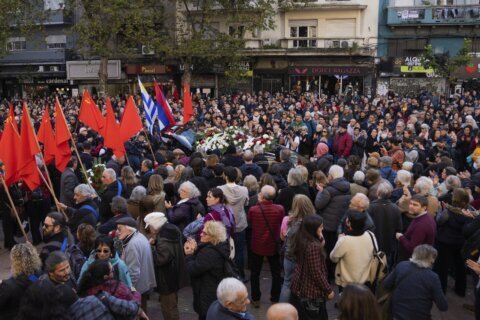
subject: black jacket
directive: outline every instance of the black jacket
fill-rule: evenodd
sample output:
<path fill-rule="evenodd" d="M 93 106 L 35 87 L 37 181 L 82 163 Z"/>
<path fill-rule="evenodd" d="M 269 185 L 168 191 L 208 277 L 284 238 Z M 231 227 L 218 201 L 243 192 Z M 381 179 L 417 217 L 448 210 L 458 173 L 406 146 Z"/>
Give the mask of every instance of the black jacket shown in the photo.
<path fill-rule="evenodd" d="M 264 154 L 256 154 L 253 159 L 253 162 L 260 166 L 262 169 L 264 173 L 268 172 L 269 166 L 269 162 L 267 158 Z"/>
<path fill-rule="evenodd" d="M 98 214 L 98 207 L 94 200 L 89 199 L 78 205 L 74 208 L 68 207 L 66 211 L 67 215 L 69 216 L 68 225 L 72 233 L 72 234 L 76 236 L 76 232 L 78 227 L 81 223 L 86 223 L 90 225 L 95 228 L 98 221 L 95 213 L 88 209 L 82 208 L 84 205 L 88 205 L 95 209 Z"/>
<path fill-rule="evenodd" d="M 258 180 L 260 180 L 260 178 L 264 172 L 260 166 L 255 163 L 250 163 L 252 164 L 243 164 L 240 168 L 244 179 L 247 175 L 253 175 Z"/>
<path fill-rule="evenodd" d="M 326 154 L 317 160 L 316 165 L 319 171 L 320 169 L 323 173 L 328 174 L 328 171 L 331 166 L 333 163 L 333 155 L 329 154 Z"/>
<path fill-rule="evenodd" d="M 1 319 L 10 320 L 15 319 L 18 313 L 19 309 L 20 303 L 25 292 L 28 288 L 33 282 L 23 275 L 16 278 L 10 278 L 4 281 L 0 285 L 0 311 Z"/>
<path fill-rule="evenodd" d="M 349 182 L 343 178 L 339 178 L 332 180 L 322 192 L 318 192 L 315 201 L 315 206 L 318 213 L 324 218 L 324 227 L 326 231 L 336 231 L 341 219 L 348 208 L 351 197 Z"/>
<path fill-rule="evenodd" d="M 99 207 L 100 215 L 100 220 L 102 223 L 106 221 L 113 216 L 110 206 L 113 198 L 119 194 L 126 199 L 128 199 L 127 189 L 123 183 L 119 180 L 114 181 L 114 182 L 107 186 L 107 188 L 101 197 L 101 202 Z M 122 188 L 121 192 L 119 192 L 119 185 L 120 183 Z"/>
<path fill-rule="evenodd" d="M 188 285 L 188 280 L 182 242 L 183 239 L 180 230 L 174 225 L 166 222 L 160 229 L 156 239 L 156 244 L 152 248 L 153 252 L 153 256 L 157 286 L 157 292 L 160 294 L 168 294 L 176 292 L 180 289 Z"/>
<path fill-rule="evenodd" d="M 201 316 L 206 316 L 209 306 L 217 299 L 216 294 L 216 290 L 218 285 L 224 276 L 224 263 L 226 259 L 228 259 L 230 251 L 228 242 L 218 244 L 217 247 L 210 243 L 200 243 L 196 251 L 193 255 L 187 257 L 186 260 L 187 271 L 190 277 L 192 289 L 193 289 L 193 300 L 194 310 Z"/>
<path fill-rule="evenodd" d="M 310 192 L 307 186 L 301 185 L 299 186 L 289 186 L 286 188 L 280 190 L 275 200 L 275 203 L 283 206 L 285 211 L 286 216 L 290 211 L 292 206 L 293 198 L 298 194 L 302 194 L 308 197 L 309 198 L 311 198 Z"/>
<path fill-rule="evenodd" d="M 395 236 L 396 232 L 400 232 L 403 230 L 402 217 L 399 207 L 389 200 L 381 199 L 376 199 L 370 203 L 368 211 L 375 225 L 374 233 L 380 250 L 388 254 L 394 252 L 396 245 L 396 240 Z"/>

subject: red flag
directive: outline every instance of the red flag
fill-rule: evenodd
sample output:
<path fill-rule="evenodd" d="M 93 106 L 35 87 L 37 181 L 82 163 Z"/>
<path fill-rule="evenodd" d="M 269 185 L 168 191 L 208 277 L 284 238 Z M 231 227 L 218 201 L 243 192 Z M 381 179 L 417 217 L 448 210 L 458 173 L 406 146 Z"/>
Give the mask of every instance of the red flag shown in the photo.
<path fill-rule="evenodd" d="M 155 79 L 154 81 L 154 85 L 156 98 L 157 102 L 163 110 L 168 120 L 170 125 L 166 127 L 174 126 L 176 122 L 174 118 L 172 113 L 171 108 L 163 93 L 162 87 L 160 87 L 156 81 Z M 159 112 L 159 120 L 160 118 L 160 110 Z"/>
<path fill-rule="evenodd" d="M 185 125 L 194 114 L 193 112 L 192 99 L 187 83 L 184 80 L 184 109 L 183 124 Z"/>
<path fill-rule="evenodd" d="M 103 135 L 103 130 L 105 126 L 105 119 L 102 114 L 98 107 L 93 100 L 89 94 L 87 89 L 85 89 L 84 92 L 80 108 L 79 116 L 79 120 L 92 129 Z"/>
<path fill-rule="evenodd" d="M 17 123 L 15 119 L 14 107 L 13 106 L 11 102 L 9 105 L 9 114 L 7 120 L 7 121 L 11 121 L 13 129 L 14 129 L 17 134 L 18 134 L 18 127 Z"/>
<path fill-rule="evenodd" d="M 48 105 L 47 104 L 44 113 L 39 130 L 38 129 L 37 137 L 38 141 L 44 145 L 44 160 L 46 165 L 50 164 L 54 160 L 56 151 L 56 144 L 55 137 L 51 123 L 50 118 Z"/>
<path fill-rule="evenodd" d="M 173 93 L 174 100 L 177 104 L 179 100 L 179 94 L 177 88 L 178 87 L 175 87 Z"/>
<path fill-rule="evenodd" d="M 13 109 L 10 104 L 10 109 L 11 111 L 9 117 L 6 119 L 2 139 L 0 142 L 0 160 L 2 160 L 4 164 L 4 176 L 7 186 L 10 186 L 11 184 L 19 179 L 18 172 L 18 152 L 20 144 L 20 139 L 16 126 L 15 118 L 11 116 L 13 113 Z"/>
<path fill-rule="evenodd" d="M 138 113 L 138 110 L 136 106 L 132 96 L 130 96 L 126 104 L 120 125 L 120 130 L 122 142 L 127 142 L 130 138 L 141 130 L 142 130 L 143 126 L 142 122 Z"/>
<path fill-rule="evenodd" d="M 40 186 L 41 183 L 39 174 L 35 155 L 41 152 L 36 142 L 35 135 L 29 115 L 26 103 L 24 101 L 23 105 L 20 140 L 19 148 L 18 171 L 19 176 L 31 191 Z"/>
<path fill-rule="evenodd" d="M 70 148 L 69 142 L 71 138 L 71 135 L 68 127 L 62 110 L 59 102 L 58 97 L 56 97 L 55 116 L 55 140 L 56 144 L 55 163 L 56 168 L 61 172 L 63 172 L 71 158 L 72 154 Z"/>
<path fill-rule="evenodd" d="M 106 123 L 104 133 L 105 133 L 104 140 L 104 144 L 107 148 L 111 148 L 117 158 L 120 158 L 126 153 L 122 139 L 122 135 L 120 133 L 120 127 L 117 122 L 115 116 L 109 97 L 106 97 Z"/>

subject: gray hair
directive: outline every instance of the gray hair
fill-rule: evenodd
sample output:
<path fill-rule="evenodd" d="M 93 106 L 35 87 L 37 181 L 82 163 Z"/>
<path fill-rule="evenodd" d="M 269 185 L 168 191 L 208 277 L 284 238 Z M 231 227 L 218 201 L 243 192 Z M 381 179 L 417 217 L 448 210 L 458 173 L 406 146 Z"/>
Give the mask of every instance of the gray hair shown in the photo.
<path fill-rule="evenodd" d="M 253 152 L 250 150 L 246 150 L 243 155 L 244 162 L 245 161 L 252 161 L 254 156 Z"/>
<path fill-rule="evenodd" d="M 426 244 L 421 244 L 423 245 L 418 245 L 414 250 L 410 259 L 410 261 L 416 265 L 421 268 L 432 268 L 433 265 L 437 256 L 437 251 L 433 246 Z"/>
<path fill-rule="evenodd" d="M 433 182 L 427 177 L 422 176 L 418 178 L 414 186 L 414 188 L 415 192 L 421 195 L 426 196 L 431 195 L 432 192 L 434 188 Z"/>
<path fill-rule="evenodd" d="M 367 210 L 370 204 L 370 200 L 369 199 L 365 194 L 361 193 L 357 193 L 352 197 L 350 201 L 352 202 L 354 201 L 358 201 L 358 205 L 365 211 Z"/>
<path fill-rule="evenodd" d="M 112 202 L 110 204 L 111 211 L 114 213 L 126 213 L 128 212 L 127 205 L 127 200 L 120 196 L 116 196 L 112 198 Z"/>
<path fill-rule="evenodd" d="M 363 184 L 363 183 L 365 179 L 365 174 L 361 171 L 356 171 L 353 177 L 353 181 L 358 184 L 360 185 Z"/>
<path fill-rule="evenodd" d="M 113 180 L 116 180 L 117 176 L 116 178 L 116 173 L 114 169 L 110 168 L 108 168 L 104 170 L 104 173 L 108 174 Z"/>
<path fill-rule="evenodd" d="M 231 277 L 229 278 L 224 278 L 219 284 L 217 288 L 216 294 L 218 299 L 220 303 L 224 306 L 229 302 L 235 302 L 238 297 L 238 293 L 242 290 L 247 291 L 246 286 L 239 280 L 235 278 Z"/>
<path fill-rule="evenodd" d="M 460 178 L 454 175 L 449 175 L 445 180 L 445 185 L 448 191 L 450 191 L 456 188 L 462 187 L 461 186 L 461 182 Z"/>
<path fill-rule="evenodd" d="M 56 266 L 65 261 L 68 261 L 68 257 L 61 251 L 54 251 L 49 254 L 49 255 L 45 262 L 45 269 L 48 273 L 53 272 L 55 271 L 56 267 Z"/>
<path fill-rule="evenodd" d="M 413 162 L 407 161 L 405 161 L 402 165 L 402 169 L 404 170 L 411 171 L 413 167 Z"/>
<path fill-rule="evenodd" d="M 405 170 L 399 170 L 397 173 L 396 179 L 395 179 L 397 183 L 399 183 L 403 186 L 409 186 L 411 182 L 411 178 L 412 176 L 410 172 Z"/>
<path fill-rule="evenodd" d="M 189 181 L 185 181 L 179 186 L 179 190 L 182 189 L 183 189 L 187 192 L 188 196 L 189 199 L 197 197 L 199 197 L 201 194 L 197 187 L 191 182 Z M 183 188 L 188 188 L 186 189 Z"/>
<path fill-rule="evenodd" d="M 261 145 L 255 145 L 253 148 L 255 154 L 263 154 L 264 152 L 264 147 Z"/>
<path fill-rule="evenodd" d="M 289 186 L 299 186 L 303 184 L 304 182 L 304 177 L 302 173 L 299 169 L 295 168 L 291 168 L 293 169 L 290 169 L 287 177 L 287 181 Z"/>
<path fill-rule="evenodd" d="M 244 179 L 243 182 L 243 186 L 244 186 L 250 191 L 258 191 L 259 185 L 257 180 L 255 176 L 251 175 L 247 175 Z"/>
<path fill-rule="evenodd" d="M 332 177 L 334 179 L 341 178 L 344 176 L 344 172 L 343 168 L 337 165 L 332 165 L 329 170 L 328 173 L 328 175 Z"/>
<path fill-rule="evenodd" d="M 130 200 L 139 201 L 143 199 L 143 197 L 145 197 L 147 192 L 146 188 L 140 185 L 138 186 L 136 186 L 132 191 L 130 198 Z"/>
<path fill-rule="evenodd" d="M 96 193 L 89 185 L 85 184 L 78 184 L 74 189 L 74 193 L 77 193 L 83 196 L 90 198 L 92 198 L 96 196 Z"/>
<path fill-rule="evenodd" d="M 276 193 L 276 191 L 274 187 L 269 185 L 266 185 L 261 188 L 261 190 L 262 198 L 266 200 L 274 200 Z"/>
<path fill-rule="evenodd" d="M 377 197 L 381 199 L 389 199 L 393 190 L 393 188 L 389 182 L 385 181 L 382 181 L 378 186 L 377 193 Z"/>

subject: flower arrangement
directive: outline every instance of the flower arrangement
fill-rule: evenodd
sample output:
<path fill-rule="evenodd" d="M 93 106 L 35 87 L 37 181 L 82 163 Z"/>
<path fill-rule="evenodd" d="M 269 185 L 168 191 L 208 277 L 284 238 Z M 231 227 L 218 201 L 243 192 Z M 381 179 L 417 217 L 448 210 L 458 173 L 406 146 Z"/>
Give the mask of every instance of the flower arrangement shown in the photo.
<path fill-rule="evenodd" d="M 96 163 L 92 168 L 92 169 L 87 170 L 87 174 L 89 181 L 89 182 L 92 186 L 97 192 L 97 193 L 101 193 L 105 191 L 106 187 L 107 186 L 102 183 L 101 178 L 103 173 L 106 168 L 105 164 L 100 163 Z"/>
<path fill-rule="evenodd" d="M 222 133 L 222 130 L 217 127 L 209 127 L 211 128 L 207 128 L 205 131 L 199 132 L 197 132 L 197 140 L 199 141 L 204 140 L 208 138 L 212 137 L 217 134 Z"/>
<path fill-rule="evenodd" d="M 199 146 L 205 150 L 210 150 L 219 149 L 223 154 L 231 143 L 232 144 L 243 149 L 244 150 L 253 148 L 253 146 L 258 145 L 263 145 L 266 152 L 268 151 L 273 147 L 274 143 L 274 138 L 266 134 L 259 137 L 253 137 L 247 134 L 247 130 L 237 127 L 234 126 L 227 128 L 224 132 L 216 133 L 199 141 Z"/>

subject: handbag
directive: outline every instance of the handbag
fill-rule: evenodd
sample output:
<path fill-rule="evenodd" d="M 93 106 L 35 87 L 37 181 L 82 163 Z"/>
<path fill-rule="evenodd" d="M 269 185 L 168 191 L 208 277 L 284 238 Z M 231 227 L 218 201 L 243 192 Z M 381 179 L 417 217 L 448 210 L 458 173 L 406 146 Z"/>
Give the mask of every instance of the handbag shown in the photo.
<path fill-rule="evenodd" d="M 376 243 L 374 239 L 373 234 L 369 231 L 367 231 L 372 241 L 373 246 L 374 250 L 373 251 L 373 256 L 369 268 L 369 282 L 373 292 L 375 288 L 379 281 L 383 280 L 388 273 L 388 266 L 386 254 L 382 251 L 379 251 Z"/>
<path fill-rule="evenodd" d="M 283 249 L 283 243 L 280 241 L 278 241 L 278 238 L 274 236 L 274 233 L 266 217 L 263 209 L 260 203 L 258 204 L 261 211 L 263 217 L 269 230 L 269 232 L 276 244 L 276 250 L 277 254 L 282 255 Z"/>

